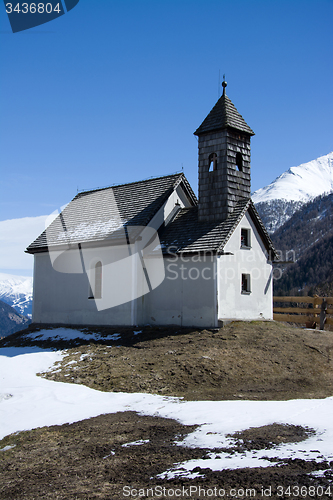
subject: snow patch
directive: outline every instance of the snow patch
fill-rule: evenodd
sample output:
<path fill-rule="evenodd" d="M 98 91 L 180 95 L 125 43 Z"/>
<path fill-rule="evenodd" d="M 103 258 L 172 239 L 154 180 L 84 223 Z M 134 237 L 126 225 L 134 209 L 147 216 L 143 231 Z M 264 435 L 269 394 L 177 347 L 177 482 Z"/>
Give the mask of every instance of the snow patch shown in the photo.
<path fill-rule="evenodd" d="M 149 439 L 144 440 L 140 439 L 142 440 L 139 440 L 123 444 L 122 447 L 126 447 L 133 446 L 141 445 L 147 443 L 149 443 Z"/>
<path fill-rule="evenodd" d="M 0 439 L 15 432 L 40 427 L 74 422 L 106 413 L 114 413 L 120 411 L 135 411 L 141 414 L 175 419 L 185 425 L 199 426 L 176 445 L 212 449 L 211 453 L 206 460 L 190 460 L 176 465 L 170 470 L 159 476 L 168 478 L 181 476 L 198 477 L 197 473 L 191 471 L 196 467 L 210 468 L 214 470 L 231 469 L 275 465 L 266 458 L 277 458 L 282 461 L 289 458 L 299 458 L 318 461 L 333 461 L 333 397 L 319 400 L 261 401 L 183 401 L 179 398 L 139 393 L 116 393 L 97 391 L 82 385 L 51 381 L 36 376 L 36 373 L 45 372 L 55 363 L 63 359 L 67 352 L 54 351 L 52 352 L 22 348 L 0 348 L 0 394 L 12 396 L 1 401 Z M 253 450 L 241 453 L 232 453 L 232 440 L 226 436 L 245 429 L 275 423 L 298 425 L 315 429 L 316 433 L 301 443 L 287 443 L 268 450 Z M 216 448 L 229 448 L 231 452 L 216 453 Z M 141 440 L 126 445 L 138 445 L 149 441 Z"/>
<path fill-rule="evenodd" d="M 0 448 L 0 452 L 4 452 L 14 448 L 16 445 L 14 444 L 12 445 L 8 445 L 1 449 Z"/>
<path fill-rule="evenodd" d="M 27 333 L 26 336 L 33 340 L 43 341 L 50 340 L 50 341 L 54 340 L 58 341 L 62 340 L 66 341 L 71 340 L 81 339 L 86 340 L 95 340 L 97 341 L 102 339 L 115 341 L 121 339 L 121 334 L 117 333 L 112 334 L 107 336 L 101 334 L 97 332 L 89 332 L 85 333 L 79 330 L 67 328 L 55 328 L 53 329 L 43 329 L 39 331 Z"/>

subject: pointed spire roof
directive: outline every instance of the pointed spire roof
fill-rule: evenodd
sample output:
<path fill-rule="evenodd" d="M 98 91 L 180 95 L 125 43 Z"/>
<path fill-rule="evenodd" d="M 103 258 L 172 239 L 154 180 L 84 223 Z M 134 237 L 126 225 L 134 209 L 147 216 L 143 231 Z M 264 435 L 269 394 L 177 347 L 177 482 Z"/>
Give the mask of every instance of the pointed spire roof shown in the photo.
<path fill-rule="evenodd" d="M 220 130 L 229 127 L 246 133 L 252 136 L 255 135 L 252 129 L 247 124 L 225 92 L 226 82 L 222 82 L 223 90 L 223 94 L 213 108 L 199 127 L 194 133 L 194 135 L 199 135 L 216 130 Z"/>

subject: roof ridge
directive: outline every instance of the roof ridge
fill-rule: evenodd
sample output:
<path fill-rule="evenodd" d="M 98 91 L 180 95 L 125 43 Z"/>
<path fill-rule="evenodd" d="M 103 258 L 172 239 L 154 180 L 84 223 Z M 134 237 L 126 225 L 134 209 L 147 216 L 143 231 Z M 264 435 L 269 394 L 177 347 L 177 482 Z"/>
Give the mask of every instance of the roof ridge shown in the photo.
<path fill-rule="evenodd" d="M 108 186 L 103 187 L 84 190 L 79 191 L 74 198 L 74 199 L 80 197 L 81 195 L 84 196 L 87 194 L 105 190 L 124 186 L 128 186 L 136 184 L 140 184 L 151 180 L 164 179 L 174 177 L 179 177 L 184 176 L 186 175 L 182 172 L 177 172 L 175 173 L 162 176 L 154 176 L 141 180 L 118 184 L 112 184 Z"/>

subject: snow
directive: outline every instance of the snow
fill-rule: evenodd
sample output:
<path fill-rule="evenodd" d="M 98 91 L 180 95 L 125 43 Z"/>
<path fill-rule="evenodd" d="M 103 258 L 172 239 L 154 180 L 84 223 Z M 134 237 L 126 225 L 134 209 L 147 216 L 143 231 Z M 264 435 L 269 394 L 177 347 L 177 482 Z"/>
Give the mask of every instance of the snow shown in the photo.
<path fill-rule="evenodd" d="M 0 273 L 0 293 L 13 294 L 25 294 L 28 298 L 32 298 L 32 277 L 22 276 L 18 276 L 4 273 Z"/>
<path fill-rule="evenodd" d="M 141 445 L 149 442 L 149 439 L 144 440 L 140 439 L 142 440 L 139 440 L 123 444 L 122 447 L 126 447 L 133 446 Z"/>
<path fill-rule="evenodd" d="M 281 175 L 267 186 L 259 189 L 253 193 L 252 197 L 254 204 L 278 199 L 282 199 L 290 201 L 302 201 L 306 202 L 317 196 L 333 191 L 333 151 L 326 155 L 301 165 L 292 167 Z"/>
<path fill-rule="evenodd" d="M 7 446 L 3 447 L 5 448 L 0 449 L 0 453 L 2 451 L 7 451 L 14 448 L 16 445 L 9 445 Z"/>
<path fill-rule="evenodd" d="M 0 299 L 12 306 L 21 314 L 26 314 L 31 311 L 33 288 L 33 278 L 25 276 L 18 276 L 4 273 L 0 273 Z"/>
<path fill-rule="evenodd" d="M 34 347 L 10 348 L 0 348 L 0 439 L 9 434 L 38 427 L 70 423 L 103 414 L 132 410 L 141 414 L 175 419 L 183 424 L 199 426 L 184 439 L 176 444 L 193 447 L 208 448 L 212 450 L 210 458 L 203 460 L 191 460 L 174 466 L 172 470 L 166 471 L 160 477 L 188 476 L 193 477 L 192 469 L 198 466 L 219 470 L 273 465 L 264 457 L 299 458 L 318 461 L 333 460 L 333 397 L 317 400 L 263 401 L 200 401 L 185 402 L 178 398 L 139 393 L 108 393 L 91 389 L 82 385 L 57 382 L 40 378 L 35 374 L 50 369 L 54 363 L 63 359 L 67 351 L 56 351 L 44 350 Z M 233 440 L 225 435 L 249 428 L 275 423 L 306 426 L 315 429 L 316 433 L 303 442 L 290 444 L 282 444 L 270 450 L 256 450 L 240 453 L 217 453 L 213 450 L 220 447 L 232 447 Z M 143 444 L 142 440 L 126 445 Z"/>
<path fill-rule="evenodd" d="M 68 243 L 90 239 L 105 238 L 109 236 L 114 232 L 121 231 L 121 236 L 125 237 L 124 225 L 129 221 L 125 220 L 111 219 L 110 220 L 85 223 L 81 223 L 73 227 L 66 228 L 66 231 L 61 230 L 62 227 L 57 235 L 56 242 L 64 242 Z M 51 232 L 52 228 L 50 230 L 49 241 L 55 242 Z"/>
<path fill-rule="evenodd" d="M 90 332 L 84 333 L 84 332 L 68 328 L 53 328 L 55 329 L 42 330 L 34 332 L 27 333 L 25 336 L 33 340 L 37 340 L 41 341 L 53 339 L 57 341 L 62 340 L 74 340 L 76 339 L 93 340 L 99 341 L 101 338 L 109 340 L 118 340 L 121 338 L 121 334 L 117 333 L 112 334 L 107 336 L 103 335 L 103 337 L 99 332 L 94 333 Z"/>

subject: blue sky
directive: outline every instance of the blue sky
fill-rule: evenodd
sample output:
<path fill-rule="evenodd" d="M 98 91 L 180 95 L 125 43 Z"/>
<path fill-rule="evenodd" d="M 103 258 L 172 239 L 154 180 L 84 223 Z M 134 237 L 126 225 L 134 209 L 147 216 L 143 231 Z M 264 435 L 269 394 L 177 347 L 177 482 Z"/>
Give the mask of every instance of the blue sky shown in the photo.
<path fill-rule="evenodd" d="M 265 186 L 288 168 L 326 154 L 332 150 L 332 44 L 333 0 L 327 0 L 245 0 L 80 0 L 79 4 L 67 14 L 47 24 L 16 34 L 11 33 L 4 6 L 0 4 L 0 153 L 1 177 L 0 220 L 49 214 L 72 199 L 79 190 L 123 183 L 176 172 L 183 169 L 193 188 L 197 192 L 197 141 L 193 134 L 220 96 L 219 71 L 228 81 L 227 94 L 256 134 L 252 139 L 252 190 Z"/>

